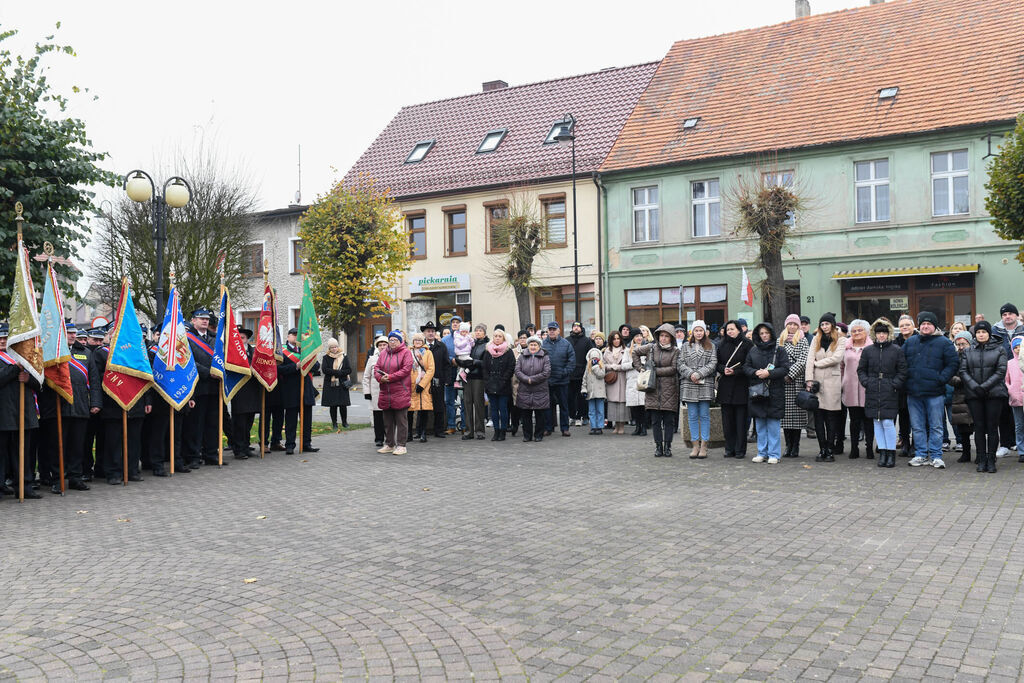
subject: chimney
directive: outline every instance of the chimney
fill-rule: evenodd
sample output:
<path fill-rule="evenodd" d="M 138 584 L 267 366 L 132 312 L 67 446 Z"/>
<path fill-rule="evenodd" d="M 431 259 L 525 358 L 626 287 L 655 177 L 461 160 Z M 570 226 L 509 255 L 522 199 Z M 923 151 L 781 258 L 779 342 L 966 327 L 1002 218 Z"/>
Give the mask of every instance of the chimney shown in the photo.
<path fill-rule="evenodd" d="M 508 83 L 502 80 L 495 80 L 482 83 L 482 92 L 488 92 L 496 90 L 504 89 L 508 87 Z"/>
<path fill-rule="evenodd" d="M 796 18 L 800 18 L 805 17 L 810 15 L 810 5 L 809 0 L 795 0 L 795 14 Z"/>

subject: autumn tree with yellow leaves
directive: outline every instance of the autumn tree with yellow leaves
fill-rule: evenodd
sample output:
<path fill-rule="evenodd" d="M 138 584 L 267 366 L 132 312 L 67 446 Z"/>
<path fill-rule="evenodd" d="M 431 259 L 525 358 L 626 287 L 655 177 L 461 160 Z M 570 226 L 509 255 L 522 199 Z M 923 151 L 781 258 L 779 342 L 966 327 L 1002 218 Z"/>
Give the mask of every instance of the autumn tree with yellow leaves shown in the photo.
<path fill-rule="evenodd" d="M 336 335 L 341 329 L 351 336 L 363 319 L 387 312 L 387 307 L 393 304 L 394 287 L 398 274 L 410 268 L 410 252 L 408 238 L 401 226 L 401 216 L 391 197 L 368 177 L 360 176 L 353 185 L 346 186 L 340 181 L 308 208 L 299 221 L 298 235 L 302 240 L 303 257 L 311 277 L 311 288 L 315 306 L 321 322 Z"/>

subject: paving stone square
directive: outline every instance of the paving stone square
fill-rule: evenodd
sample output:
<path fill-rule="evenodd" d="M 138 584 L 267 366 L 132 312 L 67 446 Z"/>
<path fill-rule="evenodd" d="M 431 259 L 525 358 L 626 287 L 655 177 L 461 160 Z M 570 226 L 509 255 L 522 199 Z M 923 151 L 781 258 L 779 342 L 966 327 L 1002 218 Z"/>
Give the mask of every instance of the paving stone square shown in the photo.
<path fill-rule="evenodd" d="M 539 443 L 443 440 L 411 444 L 408 456 L 377 455 L 368 429 L 316 438 L 320 453 L 289 456 L 279 453 L 165 479 L 151 477 L 125 488 L 97 483 L 92 490 L 39 501 L 0 500 L 4 553 L 0 571 L 0 679 L 155 680 L 687 680 L 1019 680 L 1024 642 L 1022 464 L 1002 458 L 998 474 L 981 474 L 949 457 L 946 471 L 899 466 L 885 471 L 864 458 L 820 465 L 807 456 L 774 466 L 727 459 L 715 448 L 707 460 L 689 460 L 679 442 L 673 459 L 653 459 L 650 438 L 593 435 L 575 427 L 570 438 L 550 437 Z"/>

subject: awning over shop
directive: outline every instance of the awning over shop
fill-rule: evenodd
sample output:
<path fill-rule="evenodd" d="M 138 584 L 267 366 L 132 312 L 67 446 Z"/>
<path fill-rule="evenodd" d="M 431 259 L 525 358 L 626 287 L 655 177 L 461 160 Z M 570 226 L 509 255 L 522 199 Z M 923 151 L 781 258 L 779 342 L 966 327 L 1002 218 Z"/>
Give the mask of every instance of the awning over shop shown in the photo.
<path fill-rule="evenodd" d="M 922 275 L 934 275 L 976 273 L 980 270 L 980 264 L 960 264 L 956 265 L 943 265 L 880 269 L 872 270 L 856 270 L 838 271 L 833 274 L 831 279 L 837 280 L 884 277 L 908 277 Z"/>

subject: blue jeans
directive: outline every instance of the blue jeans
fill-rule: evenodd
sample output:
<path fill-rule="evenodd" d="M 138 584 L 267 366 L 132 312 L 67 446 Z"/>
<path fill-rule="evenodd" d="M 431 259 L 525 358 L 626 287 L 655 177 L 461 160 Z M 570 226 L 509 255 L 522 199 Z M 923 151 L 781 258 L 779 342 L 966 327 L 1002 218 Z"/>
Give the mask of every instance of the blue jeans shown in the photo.
<path fill-rule="evenodd" d="M 549 384 L 550 407 L 547 411 L 546 426 L 547 424 L 547 431 L 554 432 L 554 412 L 557 406 L 559 415 L 559 424 L 562 432 L 569 432 L 568 397 L 568 384 L 554 385 Z"/>
<path fill-rule="evenodd" d="M 761 418 L 755 417 L 754 419 L 757 435 L 758 455 L 766 459 L 771 457 L 780 458 L 781 454 L 780 436 L 781 432 L 781 420 L 774 418 Z"/>
<path fill-rule="evenodd" d="M 1016 406 L 1011 406 L 1013 414 L 1015 427 L 1015 435 L 1018 455 L 1024 455 L 1024 407 Z"/>
<path fill-rule="evenodd" d="M 487 395 L 489 403 L 492 428 L 496 431 L 506 431 L 509 427 L 509 407 L 510 395 L 500 395 L 488 393 Z"/>
<path fill-rule="evenodd" d="M 458 397 L 458 393 L 454 386 L 447 384 L 444 388 L 444 396 L 447 425 L 448 429 L 454 430 L 456 427 L 456 406 Z"/>
<path fill-rule="evenodd" d="M 930 459 L 942 459 L 942 423 L 945 418 L 945 396 L 922 397 L 908 396 L 908 405 L 915 450 L 915 456 Z"/>
<path fill-rule="evenodd" d="M 603 429 L 605 422 L 605 398 L 588 399 L 589 420 L 591 429 Z"/>
<path fill-rule="evenodd" d="M 694 441 L 700 440 L 705 441 L 710 441 L 710 401 L 699 401 L 697 402 L 686 402 L 688 420 L 691 440 Z"/>
<path fill-rule="evenodd" d="M 895 450 L 897 435 L 894 420 L 888 419 L 879 420 L 877 419 L 873 421 L 874 427 L 875 443 L 877 450 Z"/>

